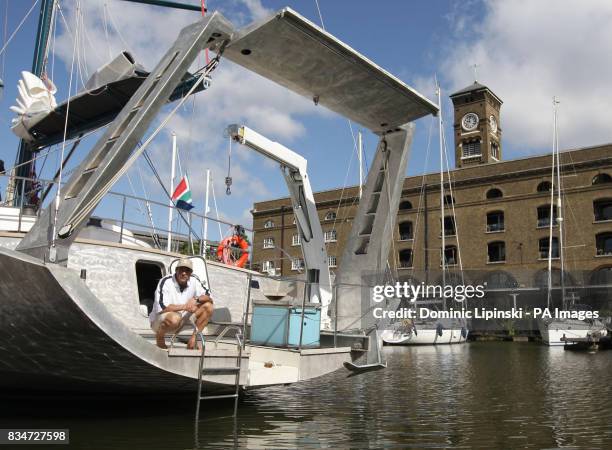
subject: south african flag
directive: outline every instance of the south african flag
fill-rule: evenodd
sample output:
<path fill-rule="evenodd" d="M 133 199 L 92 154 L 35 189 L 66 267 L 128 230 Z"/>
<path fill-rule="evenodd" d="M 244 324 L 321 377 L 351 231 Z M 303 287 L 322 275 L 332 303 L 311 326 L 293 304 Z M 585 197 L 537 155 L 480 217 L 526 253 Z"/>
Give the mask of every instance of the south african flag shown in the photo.
<path fill-rule="evenodd" d="M 180 181 L 173 193 L 172 197 L 172 201 L 175 202 L 176 207 L 188 211 L 194 207 L 192 204 L 192 197 L 191 192 L 188 181 L 186 176 L 183 176 Z"/>

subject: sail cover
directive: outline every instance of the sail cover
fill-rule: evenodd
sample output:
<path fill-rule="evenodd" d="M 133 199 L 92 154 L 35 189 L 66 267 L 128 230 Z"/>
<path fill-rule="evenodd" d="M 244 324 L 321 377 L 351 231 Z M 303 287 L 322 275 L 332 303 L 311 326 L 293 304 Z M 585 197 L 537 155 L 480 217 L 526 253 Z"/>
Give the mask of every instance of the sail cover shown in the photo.
<path fill-rule="evenodd" d="M 325 31 L 315 25 L 289 8 L 285 8 L 273 16 L 242 29 L 235 35 L 225 51 L 224 56 L 242 66 L 282 85 L 378 133 L 383 132 L 437 111 L 437 106 L 401 81 Z"/>

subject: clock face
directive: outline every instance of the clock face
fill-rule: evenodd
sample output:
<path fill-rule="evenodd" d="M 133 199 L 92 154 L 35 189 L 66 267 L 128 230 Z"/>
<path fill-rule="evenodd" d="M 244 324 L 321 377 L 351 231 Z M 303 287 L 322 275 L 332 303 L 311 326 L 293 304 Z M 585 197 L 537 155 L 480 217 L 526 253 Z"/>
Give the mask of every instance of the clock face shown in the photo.
<path fill-rule="evenodd" d="M 477 126 L 479 122 L 478 116 L 474 113 L 468 113 L 462 117 L 462 126 L 466 131 L 470 131 L 475 129 Z"/>
<path fill-rule="evenodd" d="M 489 119 L 489 124 L 492 132 L 495 133 L 497 132 L 498 126 L 497 121 L 493 115 L 491 115 Z"/>

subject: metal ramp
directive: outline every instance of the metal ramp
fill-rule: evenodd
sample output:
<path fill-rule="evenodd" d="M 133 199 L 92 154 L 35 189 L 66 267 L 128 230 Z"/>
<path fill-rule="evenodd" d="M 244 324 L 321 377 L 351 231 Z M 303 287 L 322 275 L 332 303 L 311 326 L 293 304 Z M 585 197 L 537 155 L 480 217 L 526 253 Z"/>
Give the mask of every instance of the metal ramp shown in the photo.
<path fill-rule="evenodd" d="M 229 41 L 233 30 L 232 26 L 219 12 L 183 29 L 175 42 L 155 68 L 130 99 L 77 169 L 62 192 L 62 198 L 56 218 L 54 201 L 49 205 L 30 232 L 25 236 L 18 246 L 17 250 L 48 261 L 66 264 L 70 245 L 99 202 L 116 180 L 116 174 L 121 172 L 128 162 L 134 149 L 163 106 L 181 83 L 191 64 L 202 50 L 216 45 L 222 47 L 224 42 Z M 60 230 L 53 236 L 55 230 Z"/>

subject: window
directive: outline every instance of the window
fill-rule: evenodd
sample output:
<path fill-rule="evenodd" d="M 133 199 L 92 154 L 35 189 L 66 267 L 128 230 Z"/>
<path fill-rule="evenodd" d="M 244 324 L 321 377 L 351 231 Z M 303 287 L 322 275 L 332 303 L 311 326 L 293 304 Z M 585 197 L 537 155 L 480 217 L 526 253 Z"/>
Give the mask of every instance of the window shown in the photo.
<path fill-rule="evenodd" d="M 445 247 L 444 253 L 446 266 L 452 265 L 456 265 L 458 262 L 458 252 L 457 247 L 453 245 L 450 245 Z"/>
<path fill-rule="evenodd" d="M 455 199 L 450 195 L 445 195 L 444 198 L 444 204 L 448 206 L 456 204 L 455 203 Z"/>
<path fill-rule="evenodd" d="M 266 272 L 269 274 L 273 275 L 275 271 L 275 266 L 274 261 L 263 261 L 262 268 L 262 272 Z"/>
<path fill-rule="evenodd" d="M 413 264 L 412 250 L 410 249 L 404 249 L 400 251 L 399 252 L 399 268 L 411 268 Z"/>
<path fill-rule="evenodd" d="M 333 268 L 337 267 L 337 257 L 335 256 L 330 255 L 329 257 L 328 255 L 328 266 L 329 268 Z"/>
<path fill-rule="evenodd" d="M 539 240 L 539 259 L 548 259 L 549 253 L 549 237 L 546 237 Z M 560 258 L 559 249 L 559 241 L 557 237 L 552 237 L 552 258 Z"/>
<path fill-rule="evenodd" d="M 304 268 L 304 261 L 300 258 L 294 258 L 293 260 L 292 258 L 291 269 L 291 270 L 296 271 L 300 270 Z"/>
<path fill-rule="evenodd" d="M 444 235 L 447 236 L 452 236 L 456 235 L 456 229 L 455 222 L 452 216 L 445 216 L 444 221 Z"/>
<path fill-rule="evenodd" d="M 612 183 L 612 178 L 609 174 L 605 173 L 601 173 L 597 175 L 592 179 L 592 184 L 595 185 L 597 184 Z"/>
<path fill-rule="evenodd" d="M 269 228 L 273 228 L 274 226 L 274 222 L 271 220 L 269 220 L 265 222 L 264 227 L 264 228 L 268 229 Z"/>
<path fill-rule="evenodd" d="M 544 205 L 537 208 L 537 227 L 543 227 L 550 226 L 550 205 Z M 558 214 L 556 205 L 553 205 L 553 226 L 557 226 L 557 220 Z"/>
<path fill-rule="evenodd" d="M 504 211 L 495 211 L 487 214 L 487 225 L 486 232 L 497 232 L 504 231 L 505 227 L 504 224 Z"/>
<path fill-rule="evenodd" d="M 551 182 L 547 181 L 542 181 L 544 182 L 539 183 L 537 187 L 537 192 L 550 192 L 550 191 L 552 188 Z"/>
<path fill-rule="evenodd" d="M 463 143 L 462 150 L 462 158 L 466 158 L 481 157 L 481 145 L 480 141 L 475 141 L 473 142 L 469 142 Z"/>
<path fill-rule="evenodd" d="M 612 199 L 600 199 L 602 200 L 597 200 L 593 202 L 594 211 L 594 215 L 595 221 L 603 221 L 612 220 Z"/>
<path fill-rule="evenodd" d="M 292 246 L 297 246 L 301 245 L 301 236 L 298 234 L 293 234 L 292 237 Z"/>
<path fill-rule="evenodd" d="M 495 241 L 497 242 L 492 242 L 488 244 L 488 262 L 503 262 L 506 260 L 505 249 L 505 242 L 501 241 Z"/>
<path fill-rule="evenodd" d="M 408 222 L 403 222 L 399 224 L 399 239 L 400 241 L 404 241 L 413 239 L 413 226 L 411 221 L 406 221 Z"/>
<path fill-rule="evenodd" d="M 503 196 L 503 194 L 501 190 L 497 188 L 493 188 L 489 190 L 488 190 L 486 194 L 486 198 L 489 199 L 502 198 Z"/>
<path fill-rule="evenodd" d="M 328 221 L 332 220 L 336 220 L 337 214 L 334 212 L 333 211 L 329 211 L 325 216 L 325 220 L 329 220 Z"/>
<path fill-rule="evenodd" d="M 612 256 L 612 232 L 604 232 L 606 233 L 601 233 L 596 236 L 596 240 L 597 256 Z"/>
<path fill-rule="evenodd" d="M 337 235 L 336 230 L 328 230 L 330 231 L 326 231 L 324 235 L 324 241 L 327 242 L 336 242 L 337 240 Z"/>
<path fill-rule="evenodd" d="M 399 205 L 399 210 L 411 210 L 412 208 L 412 204 L 410 201 L 406 200 L 402 201 L 401 201 Z"/>
<path fill-rule="evenodd" d="M 493 142 L 491 144 L 491 155 L 494 159 L 499 160 L 499 147 L 497 143 Z"/>
<path fill-rule="evenodd" d="M 269 237 L 263 239 L 263 248 L 266 249 L 271 249 L 275 247 L 274 240 L 273 238 Z"/>

